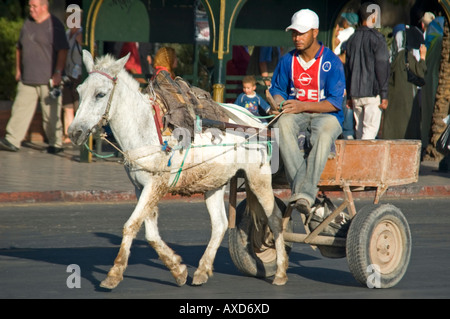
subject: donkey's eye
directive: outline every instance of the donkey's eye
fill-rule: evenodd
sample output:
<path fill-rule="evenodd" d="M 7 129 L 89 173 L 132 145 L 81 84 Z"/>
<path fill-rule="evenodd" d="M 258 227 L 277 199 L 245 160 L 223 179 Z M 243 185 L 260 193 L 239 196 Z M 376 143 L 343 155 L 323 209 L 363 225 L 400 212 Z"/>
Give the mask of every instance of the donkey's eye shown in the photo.
<path fill-rule="evenodd" d="M 103 93 L 98 93 L 97 92 L 96 99 L 100 99 L 104 97 L 106 95 Z"/>

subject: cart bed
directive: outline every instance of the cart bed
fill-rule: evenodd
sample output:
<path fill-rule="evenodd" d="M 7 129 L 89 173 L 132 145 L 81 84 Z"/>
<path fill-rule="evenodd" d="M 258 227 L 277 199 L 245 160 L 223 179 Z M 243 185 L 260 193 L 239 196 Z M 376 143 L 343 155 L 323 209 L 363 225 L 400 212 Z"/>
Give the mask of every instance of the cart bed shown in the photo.
<path fill-rule="evenodd" d="M 403 185 L 417 182 L 419 173 L 421 142 L 416 140 L 338 140 L 335 142 L 336 150 L 336 154 L 333 158 L 329 159 L 322 173 L 318 186 L 322 188 L 341 188 L 345 186 L 360 187 L 369 187 L 386 188 L 390 186 Z M 284 169 L 282 169 L 273 176 L 273 189 L 283 189 L 290 188 L 284 176 Z"/>
<path fill-rule="evenodd" d="M 373 187 L 402 185 L 417 182 L 419 173 L 420 161 L 421 142 L 414 140 L 337 140 L 335 144 L 336 146 L 336 155 L 333 159 L 329 159 L 321 176 L 319 186 L 375 186 Z"/>

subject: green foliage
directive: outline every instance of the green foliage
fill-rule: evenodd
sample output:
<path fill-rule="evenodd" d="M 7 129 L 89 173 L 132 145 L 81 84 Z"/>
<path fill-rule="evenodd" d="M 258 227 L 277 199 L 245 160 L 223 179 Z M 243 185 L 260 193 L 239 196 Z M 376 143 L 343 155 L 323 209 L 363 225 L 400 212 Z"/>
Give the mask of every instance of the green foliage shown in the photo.
<path fill-rule="evenodd" d="M 11 21 L 3 17 L 0 17 L 0 43 L 2 44 L 0 47 L 0 100 L 13 100 L 15 96 L 16 86 L 17 84 L 15 80 L 15 64 L 16 44 L 18 40 L 21 28 L 23 24 L 23 20 L 19 19 L 16 21 Z"/>
<path fill-rule="evenodd" d="M 25 1 L 21 0 L 20 1 L 14 0 L 6 0 L 0 2 L 0 18 L 2 17 L 6 18 L 10 20 L 16 20 L 22 18 L 23 18 L 26 13 L 24 9 L 26 4 Z"/>

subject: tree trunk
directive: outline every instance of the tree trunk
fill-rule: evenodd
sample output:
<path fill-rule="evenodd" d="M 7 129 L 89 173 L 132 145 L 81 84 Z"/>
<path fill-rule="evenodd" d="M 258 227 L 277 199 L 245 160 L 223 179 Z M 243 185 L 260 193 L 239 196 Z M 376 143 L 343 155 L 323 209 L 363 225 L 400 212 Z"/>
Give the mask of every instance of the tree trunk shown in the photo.
<path fill-rule="evenodd" d="M 449 114 L 450 98 L 450 35 L 448 23 L 446 20 L 444 31 L 442 47 L 440 71 L 439 76 L 439 82 L 436 94 L 436 100 L 432 118 L 430 140 L 428 145 L 425 151 L 424 160 L 433 161 L 440 161 L 444 156 L 436 150 L 436 145 L 439 138 L 446 126 L 442 120 Z"/>

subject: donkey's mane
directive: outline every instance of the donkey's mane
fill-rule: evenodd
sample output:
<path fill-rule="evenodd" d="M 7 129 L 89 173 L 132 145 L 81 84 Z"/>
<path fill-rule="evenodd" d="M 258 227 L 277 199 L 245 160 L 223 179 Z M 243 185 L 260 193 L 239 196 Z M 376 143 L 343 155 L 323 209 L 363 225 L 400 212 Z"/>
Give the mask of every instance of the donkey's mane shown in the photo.
<path fill-rule="evenodd" d="M 125 80 L 128 87 L 132 90 L 139 90 L 139 83 L 123 68 L 119 68 L 115 62 L 117 61 L 111 54 L 107 54 L 103 56 L 97 57 L 95 61 L 94 70 L 104 72 L 112 76 L 112 77 L 121 75 L 121 80 Z"/>

